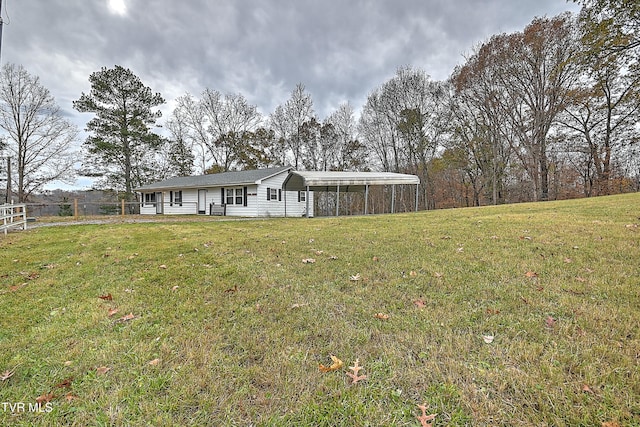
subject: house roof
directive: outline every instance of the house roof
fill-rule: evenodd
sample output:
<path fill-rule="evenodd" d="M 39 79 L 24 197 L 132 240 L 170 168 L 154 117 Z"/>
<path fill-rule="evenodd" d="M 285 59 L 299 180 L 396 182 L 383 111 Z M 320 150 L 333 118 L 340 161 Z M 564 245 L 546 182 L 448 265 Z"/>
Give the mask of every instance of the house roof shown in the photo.
<path fill-rule="evenodd" d="M 284 167 L 255 170 L 236 171 L 213 174 L 172 178 L 162 181 L 138 187 L 134 190 L 140 192 L 155 190 L 168 190 L 173 189 L 196 188 L 219 187 L 232 185 L 236 186 L 241 185 L 258 184 L 263 180 L 292 169 L 289 165 Z"/>
<path fill-rule="evenodd" d="M 304 191 L 308 186 L 311 191 L 336 191 L 339 185 L 341 192 L 356 191 L 363 191 L 367 185 L 382 185 L 411 184 L 415 185 L 420 183 L 420 178 L 414 175 L 385 172 L 355 172 L 333 171 L 324 172 L 312 171 L 291 171 L 283 184 L 283 188 L 288 191 Z"/>

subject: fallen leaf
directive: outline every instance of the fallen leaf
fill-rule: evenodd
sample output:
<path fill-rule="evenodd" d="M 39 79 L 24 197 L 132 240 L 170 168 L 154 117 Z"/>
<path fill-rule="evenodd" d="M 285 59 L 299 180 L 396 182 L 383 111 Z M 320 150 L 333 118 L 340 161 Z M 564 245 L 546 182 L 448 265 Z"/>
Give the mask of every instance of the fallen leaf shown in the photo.
<path fill-rule="evenodd" d="M 292 309 L 296 309 L 301 307 L 309 305 L 308 303 L 294 303 L 296 304 L 292 304 L 290 308 Z"/>
<path fill-rule="evenodd" d="M 316 260 L 312 258 L 306 258 L 308 259 L 303 259 L 302 262 L 306 264 L 311 264 L 316 262 Z"/>
<path fill-rule="evenodd" d="M 103 367 L 96 368 L 96 371 L 98 375 L 104 375 L 112 369 L 109 367 L 101 366 Z"/>
<path fill-rule="evenodd" d="M 134 313 L 130 313 L 118 319 L 120 321 L 124 322 L 135 319 L 136 317 L 136 316 L 132 314 Z"/>
<path fill-rule="evenodd" d="M 325 252 L 321 250 L 316 250 L 315 252 L 316 256 L 317 254 L 318 256 L 323 254 Z"/>
<path fill-rule="evenodd" d="M 578 276 L 579 277 L 574 278 L 578 281 L 581 282 L 586 282 L 586 279 Z"/>
<path fill-rule="evenodd" d="M 113 299 L 113 298 L 110 292 L 109 294 L 99 296 L 100 299 L 108 301 L 112 301 Z"/>
<path fill-rule="evenodd" d="M 419 308 L 423 308 L 427 305 L 426 304 L 422 299 L 418 299 L 418 300 L 413 301 L 413 304 L 417 306 Z"/>
<path fill-rule="evenodd" d="M 376 318 L 382 320 L 387 320 L 391 317 L 387 314 L 381 313 L 377 313 L 373 316 Z"/>
<path fill-rule="evenodd" d="M 175 291 L 180 287 L 177 285 L 174 286 L 170 289 L 173 291 Z"/>
<path fill-rule="evenodd" d="M 224 292 L 227 293 L 234 293 L 238 291 L 238 289 L 237 285 L 232 286 L 234 287 L 225 290 Z"/>
<path fill-rule="evenodd" d="M 65 361 L 64 364 L 66 366 L 71 366 L 73 362 L 71 361 Z"/>
<path fill-rule="evenodd" d="M 416 277 L 417 276 L 417 272 L 415 271 L 410 271 L 409 275 L 412 277 Z"/>
<path fill-rule="evenodd" d="M 117 308 L 110 308 L 108 311 L 108 317 L 111 317 L 117 313 L 118 313 L 119 309 Z"/>
<path fill-rule="evenodd" d="M 161 265 L 157 268 L 163 269 L 167 269 L 167 266 L 164 264 Z"/>
<path fill-rule="evenodd" d="M 441 278 L 443 277 L 443 273 L 438 272 L 434 272 L 433 275 L 436 278 Z"/>
<path fill-rule="evenodd" d="M 494 336 L 492 335 L 483 335 L 483 337 L 482 337 L 485 343 L 490 344 L 494 341 Z"/>
<path fill-rule="evenodd" d="M 333 255 L 328 258 L 331 260 L 337 260 L 338 258 L 337 256 Z"/>
<path fill-rule="evenodd" d="M 464 248 L 463 247 L 459 247 L 458 249 L 457 247 L 457 252 L 460 253 L 464 251 Z"/>
<path fill-rule="evenodd" d="M 351 366 L 348 368 L 354 372 L 346 372 L 346 375 L 350 377 L 352 380 L 351 384 L 355 384 L 360 381 L 367 379 L 367 375 L 359 375 L 359 371 L 364 368 L 362 368 L 359 364 L 359 360 L 357 358 L 353 366 Z"/>
<path fill-rule="evenodd" d="M 324 373 L 329 372 L 335 371 L 341 369 L 343 365 L 343 362 L 335 356 L 331 354 L 330 358 L 331 357 L 333 363 L 329 366 L 328 367 L 322 364 L 319 364 L 319 370 Z"/>
<path fill-rule="evenodd" d="M 587 393 L 594 394 L 593 390 L 588 386 L 589 385 L 584 384 L 581 389 L 582 391 Z"/>
<path fill-rule="evenodd" d="M 538 276 L 537 272 L 529 271 L 525 273 L 525 276 L 529 278 L 537 278 Z"/>
<path fill-rule="evenodd" d="M 555 326 L 556 320 L 551 316 L 547 316 L 546 320 L 545 318 L 545 323 L 547 328 L 552 328 Z"/>
<path fill-rule="evenodd" d="M 78 399 L 79 398 L 71 393 L 73 392 L 68 392 L 65 396 L 65 400 L 70 403 L 71 402 Z"/>
<path fill-rule="evenodd" d="M 417 417 L 421 425 L 421 427 L 431 427 L 432 425 L 433 424 L 428 421 L 433 421 L 437 415 L 438 414 L 433 414 L 427 415 L 426 413 L 427 407 L 426 403 L 425 405 L 417 405 L 418 407 L 421 411 L 421 415 Z"/>
<path fill-rule="evenodd" d="M 55 385 L 54 387 L 61 388 L 70 388 L 73 380 L 73 377 L 68 377 L 70 378 L 67 378 L 61 382 Z"/>
<path fill-rule="evenodd" d="M 359 273 L 358 273 L 355 275 L 350 276 L 350 281 L 360 281 L 361 279 L 361 277 Z"/>
<path fill-rule="evenodd" d="M 52 394 L 54 393 L 47 393 L 49 394 L 44 394 L 40 396 L 39 396 L 35 399 L 38 404 L 48 403 L 56 397 Z"/>
<path fill-rule="evenodd" d="M 486 311 L 487 314 L 492 315 L 496 315 L 500 313 L 500 310 L 489 308 L 487 308 Z"/>
<path fill-rule="evenodd" d="M 160 360 L 161 359 L 157 358 L 155 359 L 154 359 L 148 362 L 149 365 L 154 366 L 158 365 L 160 361 Z"/>
<path fill-rule="evenodd" d="M 572 263 L 572 259 L 570 258 L 564 258 L 564 262 L 567 263 Z"/>
<path fill-rule="evenodd" d="M 375 255 L 372 259 L 372 261 L 377 262 L 379 261 L 379 258 L 376 256 Z"/>
<path fill-rule="evenodd" d="M 5 381 L 14 375 L 15 371 L 15 370 L 7 370 L 0 374 L 0 381 Z"/>
<path fill-rule="evenodd" d="M 620 424 L 616 421 L 609 421 L 607 422 L 603 422 L 601 423 L 601 427 L 620 427 Z"/>

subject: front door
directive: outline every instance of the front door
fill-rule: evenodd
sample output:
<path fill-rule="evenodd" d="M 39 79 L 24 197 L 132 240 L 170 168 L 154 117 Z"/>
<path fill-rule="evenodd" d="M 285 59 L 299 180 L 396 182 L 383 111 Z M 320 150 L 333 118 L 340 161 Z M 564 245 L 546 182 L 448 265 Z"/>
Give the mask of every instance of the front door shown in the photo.
<path fill-rule="evenodd" d="M 163 214 L 163 193 L 161 192 L 156 192 L 156 214 Z"/>
<path fill-rule="evenodd" d="M 206 198 L 207 190 L 203 189 L 199 189 L 198 192 L 198 214 L 206 214 Z"/>

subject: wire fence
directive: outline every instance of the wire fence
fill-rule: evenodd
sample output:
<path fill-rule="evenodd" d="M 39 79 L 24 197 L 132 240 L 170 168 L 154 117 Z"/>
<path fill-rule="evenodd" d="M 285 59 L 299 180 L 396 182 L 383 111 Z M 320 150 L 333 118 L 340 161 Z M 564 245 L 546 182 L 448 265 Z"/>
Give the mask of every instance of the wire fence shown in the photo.
<path fill-rule="evenodd" d="M 53 203 L 52 202 L 40 203 L 26 203 L 26 207 L 29 217 L 77 217 L 102 216 L 125 215 L 136 215 L 140 213 L 140 202 L 127 202 L 123 201 L 117 202 L 81 202 L 77 200 L 72 201 Z"/>

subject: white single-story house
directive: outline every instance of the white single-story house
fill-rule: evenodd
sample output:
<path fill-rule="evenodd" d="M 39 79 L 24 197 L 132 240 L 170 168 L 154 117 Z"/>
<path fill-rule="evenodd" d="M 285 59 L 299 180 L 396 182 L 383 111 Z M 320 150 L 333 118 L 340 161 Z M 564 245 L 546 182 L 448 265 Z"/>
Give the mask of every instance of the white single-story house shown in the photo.
<path fill-rule="evenodd" d="M 189 214 L 255 217 L 313 216 L 313 194 L 305 191 L 283 191 L 283 183 L 293 168 L 289 166 L 257 170 L 237 171 L 195 176 L 177 177 L 139 187 L 134 190 L 140 194 L 140 214 Z"/>
<path fill-rule="evenodd" d="M 391 212 L 394 212 L 395 185 L 415 185 L 415 209 L 418 210 L 418 188 L 421 180 L 414 175 L 385 172 L 311 171 L 294 171 L 291 166 L 258 170 L 238 171 L 196 176 L 179 177 L 139 187 L 135 190 L 140 194 L 140 214 L 185 214 L 218 215 L 253 217 L 281 217 L 314 216 L 314 191 L 343 193 L 347 192 L 365 192 L 365 204 L 364 213 L 367 214 L 369 186 L 392 186 Z M 336 197 L 336 216 L 339 211 L 339 197 Z"/>

